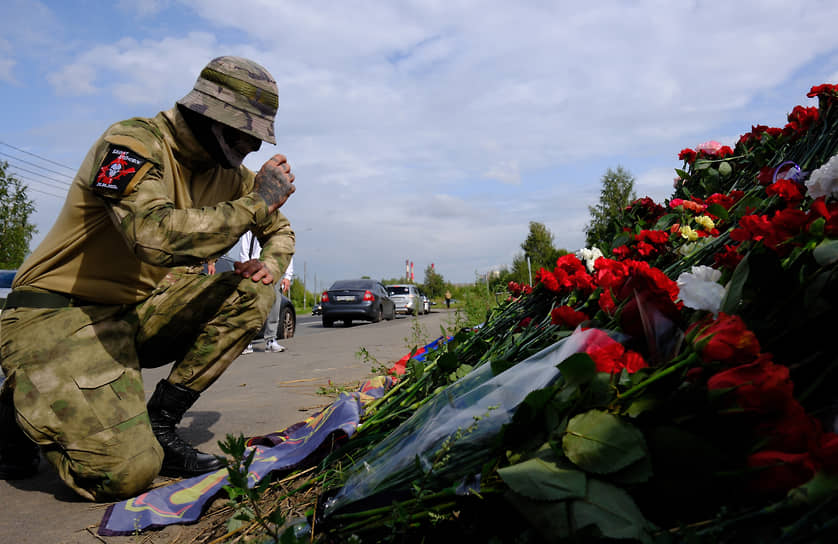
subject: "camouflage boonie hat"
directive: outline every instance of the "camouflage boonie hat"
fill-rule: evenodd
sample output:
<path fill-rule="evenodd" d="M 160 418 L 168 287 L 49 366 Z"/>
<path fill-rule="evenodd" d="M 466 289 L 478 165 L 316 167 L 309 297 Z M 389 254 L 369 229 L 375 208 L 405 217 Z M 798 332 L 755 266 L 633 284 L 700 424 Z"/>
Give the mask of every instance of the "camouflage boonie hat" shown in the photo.
<path fill-rule="evenodd" d="M 274 131 L 274 118 L 278 109 L 278 89 L 275 81 L 265 68 L 254 62 L 240 57 L 225 56 L 213 59 L 201 72 L 192 90 L 177 102 L 191 110 L 272 144 L 276 143 Z"/>

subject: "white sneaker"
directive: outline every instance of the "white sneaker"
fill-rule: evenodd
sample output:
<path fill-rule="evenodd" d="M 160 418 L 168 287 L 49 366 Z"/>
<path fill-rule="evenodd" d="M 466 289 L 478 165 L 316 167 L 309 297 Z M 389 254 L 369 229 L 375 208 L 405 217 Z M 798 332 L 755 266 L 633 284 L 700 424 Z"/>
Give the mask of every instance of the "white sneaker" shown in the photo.
<path fill-rule="evenodd" d="M 253 345 L 254 344 L 248 344 L 248 346 L 243 350 L 242 355 L 249 354 L 254 352 Z"/>
<path fill-rule="evenodd" d="M 280 352 L 285 351 L 286 348 L 278 343 L 275 339 L 266 342 L 265 351 L 276 352 Z"/>

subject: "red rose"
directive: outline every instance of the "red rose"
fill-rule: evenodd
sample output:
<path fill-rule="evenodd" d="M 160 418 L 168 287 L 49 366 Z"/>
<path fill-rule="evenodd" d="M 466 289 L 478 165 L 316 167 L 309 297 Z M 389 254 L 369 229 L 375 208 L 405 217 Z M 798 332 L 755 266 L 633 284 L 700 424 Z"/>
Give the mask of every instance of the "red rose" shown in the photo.
<path fill-rule="evenodd" d="M 769 354 L 762 354 L 756 361 L 742 365 L 717 373 L 708 380 L 707 386 L 709 391 L 732 388 L 736 404 L 745 411 L 761 413 L 770 413 L 787 412 L 789 406 L 793 399 L 793 384 L 789 378 L 789 369 L 783 365 L 779 365 L 772 362 Z"/>
<path fill-rule="evenodd" d="M 809 453 L 795 454 L 768 450 L 758 452 L 749 456 L 747 462 L 748 466 L 758 470 L 753 473 L 750 484 L 754 491 L 765 493 L 775 496 L 783 495 L 790 490 L 808 482 L 815 475 L 815 465 Z"/>
<path fill-rule="evenodd" d="M 787 405 L 780 418 L 774 421 L 760 423 L 756 429 L 757 434 L 768 440 L 765 447 L 774 450 L 795 453 L 803 453 L 816 447 L 820 440 L 822 433 L 820 421 L 806 413 L 805 409 L 793 398 Z"/>
<path fill-rule="evenodd" d="M 697 350 L 702 356 L 705 362 L 715 361 L 734 364 L 753 361 L 760 352 L 760 346 L 755 334 L 748 329 L 740 317 L 735 315 L 728 315 L 722 312 L 717 318 L 707 325 L 700 329 L 693 342 Z"/>
<path fill-rule="evenodd" d="M 551 322 L 557 325 L 567 327 L 572 329 L 588 319 L 588 316 L 582 312 L 577 311 L 567 305 L 554 308 L 551 312 Z"/>

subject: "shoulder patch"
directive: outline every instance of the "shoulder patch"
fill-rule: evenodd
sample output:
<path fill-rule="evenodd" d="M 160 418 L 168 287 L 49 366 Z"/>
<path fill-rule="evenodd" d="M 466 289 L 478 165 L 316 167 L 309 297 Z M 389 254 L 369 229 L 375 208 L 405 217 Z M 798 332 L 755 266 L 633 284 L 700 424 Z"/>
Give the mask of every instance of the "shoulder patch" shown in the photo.
<path fill-rule="evenodd" d="M 100 195 L 113 198 L 125 195 L 133 185 L 132 181 L 140 172 L 144 173 L 150 168 L 151 164 L 148 160 L 126 147 L 114 145 L 110 145 L 91 185 L 91 189 Z"/>

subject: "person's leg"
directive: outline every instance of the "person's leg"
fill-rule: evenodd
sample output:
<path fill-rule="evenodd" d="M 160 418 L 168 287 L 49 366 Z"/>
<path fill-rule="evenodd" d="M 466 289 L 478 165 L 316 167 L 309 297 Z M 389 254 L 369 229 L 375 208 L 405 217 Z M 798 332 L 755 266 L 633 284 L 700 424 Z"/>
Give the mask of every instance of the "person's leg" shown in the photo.
<path fill-rule="evenodd" d="M 275 299 L 268 316 L 265 326 L 264 337 L 265 341 L 276 339 L 279 321 L 279 312 L 281 304 L 281 298 L 278 283 L 275 287 Z"/>
<path fill-rule="evenodd" d="M 155 434 L 163 447 L 165 455 L 163 469 L 168 474 L 191 475 L 218 469 L 223 465 L 217 458 L 194 449 L 177 435 L 175 428 L 185 413 L 197 400 L 201 392 L 208 388 L 241 353 L 261 327 L 273 302 L 273 286 L 240 277 L 231 271 L 211 276 L 185 273 L 171 274 L 156 292 L 136 308 L 139 321 L 138 343 L 140 360 L 143 367 L 154 367 L 176 361 L 168 378 L 159 382 L 148 404 L 149 415 Z"/>
<path fill-rule="evenodd" d="M 81 496 L 91 500 L 110 500 L 130 497 L 146 489 L 160 470 L 163 453 L 152 431 L 145 407 L 145 396 L 134 344 L 136 322 L 125 309 L 113 305 L 51 309 L 19 308 L 2 312 L 0 359 L 7 378 L 3 393 L 12 389 L 17 420 L 24 433 L 40 446 L 45 456 L 56 468 L 61 479 Z"/>
<path fill-rule="evenodd" d="M 285 348 L 276 341 L 277 333 L 280 320 L 281 300 L 281 290 L 278 282 L 275 286 L 275 292 L 276 298 L 266 321 L 264 335 L 265 347 L 265 351 L 276 352 L 284 351 Z"/>

